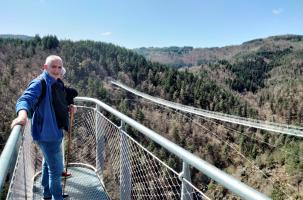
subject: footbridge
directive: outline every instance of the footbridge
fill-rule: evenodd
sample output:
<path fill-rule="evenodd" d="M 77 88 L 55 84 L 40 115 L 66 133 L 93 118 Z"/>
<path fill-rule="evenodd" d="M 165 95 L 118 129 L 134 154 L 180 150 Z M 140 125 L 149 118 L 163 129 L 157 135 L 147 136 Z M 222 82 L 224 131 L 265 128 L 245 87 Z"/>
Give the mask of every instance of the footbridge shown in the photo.
<path fill-rule="evenodd" d="M 195 199 L 212 199 L 205 194 L 201 184 L 191 180 L 191 175 L 193 171 L 202 173 L 234 194 L 235 199 L 266 200 L 270 198 L 253 188 L 241 182 L 237 179 L 170 141 L 154 131 L 146 127 L 95 98 L 79 97 L 76 100 L 77 107 L 71 137 L 65 136 L 65 141 L 63 145 L 68 172 L 73 173 L 70 178 L 62 179 L 64 191 L 69 194 L 69 199 L 123 199 L 127 200 L 134 199 L 180 199 L 184 200 Z M 37 146 L 32 140 L 30 132 L 30 122 L 23 127 L 17 125 L 12 131 L 0 158 L 0 190 L 3 199 L 42 199 L 41 178 L 41 168 L 42 156 Z M 168 156 L 176 158 L 182 166 L 179 171 L 169 165 L 166 160 L 162 160 L 147 146 L 153 142 L 157 148 L 165 150 Z M 294 129 L 293 133 L 298 134 L 299 129 Z"/>
<path fill-rule="evenodd" d="M 264 130 L 269 131 L 276 133 L 280 133 L 299 137 L 303 137 L 303 127 L 297 126 L 278 123 L 273 122 L 254 119 L 237 116 L 218 112 L 211 111 L 181 104 L 169 101 L 156 97 L 147 94 L 134 89 L 120 82 L 116 81 L 111 81 L 112 84 L 122 88 L 123 89 L 136 95 L 153 102 L 162 105 L 181 111 L 194 114 L 196 115 L 203 116 L 207 118 L 214 119 L 226 122 L 237 124 Z"/>

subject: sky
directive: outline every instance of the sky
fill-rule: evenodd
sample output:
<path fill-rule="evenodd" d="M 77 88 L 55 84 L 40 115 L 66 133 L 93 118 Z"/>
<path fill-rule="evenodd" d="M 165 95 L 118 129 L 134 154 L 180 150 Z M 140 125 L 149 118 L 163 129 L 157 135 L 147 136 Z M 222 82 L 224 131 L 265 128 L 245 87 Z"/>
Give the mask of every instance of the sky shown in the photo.
<path fill-rule="evenodd" d="M 151 47 L 187 46 L 200 47 L 220 47 L 230 45 L 237 45 L 249 40 L 284 34 L 294 34 L 303 35 L 303 0 L 186 0 L 63 0 L 0 0 L 0 34 L 18 34 L 32 36 L 39 34 L 40 36 L 55 35 L 61 40 L 69 39 L 73 41 L 84 40 L 90 40 L 106 42 L 128 48 Z"/>

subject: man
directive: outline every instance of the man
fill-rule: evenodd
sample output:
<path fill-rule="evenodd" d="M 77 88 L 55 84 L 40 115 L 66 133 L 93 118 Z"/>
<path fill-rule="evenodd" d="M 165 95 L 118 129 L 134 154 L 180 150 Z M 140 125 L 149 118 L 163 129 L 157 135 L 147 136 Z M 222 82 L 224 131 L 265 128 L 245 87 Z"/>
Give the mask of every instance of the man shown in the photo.
<path fill-rule="evenodd" d="M 43 67 L 44 69 L 43 73 L 37 78 L 31 81 L 27 88 L 17 102 L 16 107 L 17 118 L 12 121 L 11 128 L 18 124 L 25 125 L 28 117 L 32 109 L 34 111 L 32 119 L 32 134 L 33 140 L 37 143 L 41 150 L 44 157 L 42 171 L 43 198 L 48 199 L 61 200 L 68 195 L 62 195 L 61 176 L 63 169 L 63 159 L 61 147 L 61 144 L 63 136 L 63 132 L 62 128 L 59 128 L 56 119 L 56 115 L 52 106 L 52 86 L 58 82 L 57 79 L 60 78 L 63 62 L 59 56 L 53 55 L 47 56 L 47 58 Z M 40 102 L 39 97 L 42 95 L 43 87 L 41 79 L 45 79 L 45 93 Z"/>

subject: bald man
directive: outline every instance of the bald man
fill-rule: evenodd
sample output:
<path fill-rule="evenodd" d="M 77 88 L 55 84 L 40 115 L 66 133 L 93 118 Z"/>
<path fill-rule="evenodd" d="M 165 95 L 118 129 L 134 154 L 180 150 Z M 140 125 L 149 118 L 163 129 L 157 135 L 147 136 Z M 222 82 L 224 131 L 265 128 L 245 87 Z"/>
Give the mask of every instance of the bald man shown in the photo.
<path fill-rule="evenodd" d="M 16 107 L 17 118 L 13 120 L 11 125 L 12 129 L 16 124 L 24 125 L 26 124 L 28 116 L 32 114 L 32 128 L 31 130 L 33 139 L 39 146 L 44 156 L 42 170 L 43 199 L 48 199 L 61 200 L 69 195 L 62 194 L 61 177 L 63 169 L 63 159 L 61 147 L 61 143 L 63 138 L 63 128 L 59 127 L 53 107 L 52 96 L 53 86 L 60 87 L 58 79 L 60 78 L 63 65 L 62 59 L 56 55 L 49 55 L 46 59 L 43 72 L 35 79 L 31 81 L 27 88 L 17 102 Z M 45 88 L 45 93 L 42 95 L 43 88 Z M 45 84 L 43 87 L 42 80 L 44 80 Z M 39 97 L 44 96 L 43 99 Z M 30 113 L 32 109 L 33 113 Z"/>

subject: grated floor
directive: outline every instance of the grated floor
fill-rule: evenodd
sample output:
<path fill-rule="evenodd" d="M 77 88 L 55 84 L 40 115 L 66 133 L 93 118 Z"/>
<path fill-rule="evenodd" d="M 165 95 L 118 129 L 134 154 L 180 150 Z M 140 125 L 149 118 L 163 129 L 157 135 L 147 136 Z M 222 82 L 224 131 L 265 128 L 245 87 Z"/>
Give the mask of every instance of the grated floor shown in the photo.
<path fill-rule="evenodd" d="M 102 186 L 100 181 L 95 172 L 91 169 L 84 167 L 74 166 L 68 168 L 68 172 L 72 174 L 72 176 L 66 179 L 65 194 L 66 192 L 69 196 L 66 200 L 88 200 L 86 199 L 92 200 L 96 200 L 109 199 L 106 194 Z M 39 174 L 37 178 L 35 180 L 33 188 L 34 195 L 33 199 L 36 200 L 41 200 L 43 196 L 43 189 L 41 185 L 41 174 Z M 64 183 L 64 179 L 62 179 L 62 183 Z"/>

